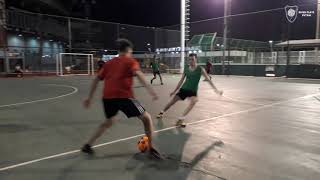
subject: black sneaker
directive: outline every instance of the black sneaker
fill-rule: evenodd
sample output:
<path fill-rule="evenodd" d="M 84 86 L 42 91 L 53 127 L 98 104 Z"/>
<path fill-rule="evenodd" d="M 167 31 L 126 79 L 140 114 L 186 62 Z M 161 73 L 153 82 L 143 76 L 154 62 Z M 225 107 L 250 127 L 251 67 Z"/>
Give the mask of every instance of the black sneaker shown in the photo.
<path fill-rule="evenodd" d="M 164 85 L 164 83 L 161 83 L 161 85 Z"/>
<path fill-rule="evenodd" d="M 89 144 L 85 144 L 82 148 L 81 151 L 84 153 L 86 153 L 90 155 L 94 154 L 94 150 L 92 148 Z"/>
<path fill-rule="evenodd" d="M 150 83 L 153 84 L 153 80 L 151 80 Z"/>

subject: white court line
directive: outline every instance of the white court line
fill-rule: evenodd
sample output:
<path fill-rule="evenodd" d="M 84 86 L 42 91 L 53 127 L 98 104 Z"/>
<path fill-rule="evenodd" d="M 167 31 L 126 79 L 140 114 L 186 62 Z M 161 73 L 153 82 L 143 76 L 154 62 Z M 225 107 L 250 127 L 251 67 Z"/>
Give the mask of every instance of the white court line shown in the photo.
<path fill-rule="evenodd" d="M 50 86 L 65 87 L 72 88 L 73 90 L 72 92 L 62 95 L 54 97 L 43 99 L 42 99 L 31 101 L 24 102 L 11 104 L 4 105 L 0 105 L 0 108 L 10 107 L 23 105 L 28 104 L 36 103 L 41 102 L 48 101 L 61 98 L 72 95 L 78 92 L 78 88 L 71 86 L 66 85 L 52 84 L 45 84 L 46 86 Z"/>
<path fill-rule="evenodd" d="M 262 106 L 266 104 L 264 104 L 254 103 L 246 101 L 241 101 L 243 100 L 236 99 L 226 96 L 223 94 L 222 96 L 225 98 L 235 102 L 238 102 L 244 104 L 252 105 L 256 106 L 257 105 Z"/>
<path fill-rule="evenodd" d="M 313 97 L 317 100 L 320 101 L 320 98 L 319 98 L 316 96 Z"/>
<path fill-rule="evenodd" d="M 211 118 L 201 120 L 194 122 L 186 124 L 188 125 L 194 125 L 206 122 L 211 121 L 222 118 L 229 117 L 240 114 L 257 111 L 263 109 L 277 105 L 305 98 L 308 98 L 320 95 L 320 93 L 316 93 L 316 94 L 309 95 L 291 99 L 274 103 L 269 104 L 258 107 L 240 111 L 229 113 Z M 72 154 L 78 153 L 81 151 L 79 150 L 72 150 L 74 151 L 69 151 L 67 152 L 54 155 L 41 158 L 13 165 L 1 168 L 0 167 L 0 171 L 4 171 L 24 166 L 42 161 L 56 158 Z M 143 136 L 145 134 L 138 134 L 140 135 L 136 135 L 129 137 L 116 140 L 94 146 L 94 148 L 105 146 L 112 144 L 129 140 Z M 171 127 L 170 127 L 155 131 L 157 133 L 169 130 L 174 129 L 177 127 L 175 126 Z"/>

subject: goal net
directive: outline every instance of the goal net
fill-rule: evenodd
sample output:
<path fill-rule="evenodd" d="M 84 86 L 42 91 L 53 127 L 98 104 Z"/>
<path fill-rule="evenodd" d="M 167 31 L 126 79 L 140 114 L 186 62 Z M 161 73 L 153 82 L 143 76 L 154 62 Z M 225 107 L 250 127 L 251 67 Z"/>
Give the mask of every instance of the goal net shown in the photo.
<path fill-rule="evenodd" d="M 72 53 L 71 53 L 59 53 L 61 54 L 57 54 L 56 61 L 56 67 L 57 71 L 56 71 L 58 76 L 73 75 L 94 75 L 94 65 L 93 54 Z"/>

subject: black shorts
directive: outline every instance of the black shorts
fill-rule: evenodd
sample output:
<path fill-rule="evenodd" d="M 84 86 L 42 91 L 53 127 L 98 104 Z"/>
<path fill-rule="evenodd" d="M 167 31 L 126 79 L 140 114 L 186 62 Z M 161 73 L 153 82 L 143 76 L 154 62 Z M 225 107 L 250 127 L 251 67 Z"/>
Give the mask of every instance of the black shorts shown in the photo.
<path fill-rule="evenodd" d="M 187 98 L 192 97 L 196 97 L 197 95 L 197 93 L 192 91 L 181 89 L 180 89 L 178 93 L 175 95 L 178 96 L 181 100 L 185 100 Z"/>
<path fill-rule="evenodd" d="M 145 111 L 144 107 L 135 99 L 129 99 L 126 98 L 122 99 L 103 99 L 103 102 L 105 114 L 107 118 L 110 118 L 116 115 L 120 111 L 124 113 L 128 118 L 133 117 L 137 117 L 143 115 L 143 114 Z"/>
<path fill-rule="evenodd" d="M 161 75 L 160 71 L 153 71 L 153 75 L 156 76 L 157 75 Z"/>

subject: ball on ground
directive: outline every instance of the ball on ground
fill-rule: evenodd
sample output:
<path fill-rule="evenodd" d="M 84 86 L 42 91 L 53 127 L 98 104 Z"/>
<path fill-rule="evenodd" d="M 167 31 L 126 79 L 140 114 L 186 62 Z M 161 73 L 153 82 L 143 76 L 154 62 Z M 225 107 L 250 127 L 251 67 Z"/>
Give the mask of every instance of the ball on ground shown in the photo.
<path fill-rule="evenodd" d="M 150 146 L 149 145 L 149 140 L 147 136 L 145 136 L 141 138 L 138 143 L 138 150 L 139 148 L 140 152 L 144 152 L 143 153 L 149 150 Z"/>

